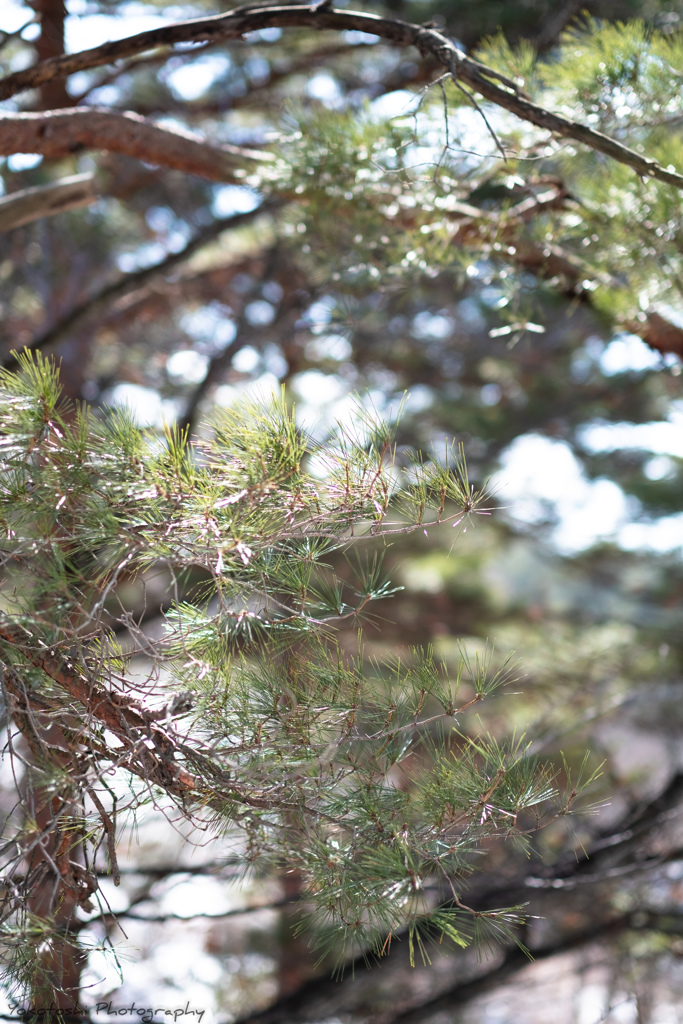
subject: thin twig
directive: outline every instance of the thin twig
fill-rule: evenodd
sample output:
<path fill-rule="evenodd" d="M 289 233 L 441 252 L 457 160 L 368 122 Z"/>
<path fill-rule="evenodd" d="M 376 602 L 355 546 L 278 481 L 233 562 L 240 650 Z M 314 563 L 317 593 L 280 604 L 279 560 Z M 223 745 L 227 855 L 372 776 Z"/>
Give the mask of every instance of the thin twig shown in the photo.
<path fill-rule="evenodd" d="M 115 826 L 113 821 L 102 804 L 93 787 L 88 786 L 87 790 L 98 811 L 104 827 L 107 839 L 107 848 L 110 862 L 111 874 L 112 879 L 115 886 L 119 886 L 121 879 L 116 853 L 115 836 Z"/>

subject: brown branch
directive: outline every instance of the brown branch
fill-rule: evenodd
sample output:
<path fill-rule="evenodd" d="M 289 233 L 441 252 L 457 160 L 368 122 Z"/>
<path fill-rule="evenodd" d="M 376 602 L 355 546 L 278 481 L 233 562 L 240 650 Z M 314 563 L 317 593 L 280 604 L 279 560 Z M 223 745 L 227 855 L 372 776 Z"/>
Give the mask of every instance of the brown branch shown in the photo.
<path fill-rule="evenodd" d="M 67 12 L 64 0 L 32 0 L 31 4 L 39 18 L 40 34 L 33 44 L 39 61 L 55 58 L 65 54 L 65 27 Z M 56 107 L 64 107 L 72 105 L 64 82 L 54 81 L 41 90 L 40 108 L 45 110 Z"/>
<path fill-rule="evenodd" d="M 84 674 L 82 668 L 70 659 L 63 657 L 57 649 L 45 646 L 23 626 L 5 620 L 0 623 L 0 638 L 21 654 L 30 664 L 42 671 L 67 692 L 93 718 L 105 725 L 124 745 L 119 763 L 138 776 L 162 787 L 171 794 L 185 796 L 195 789 L 196 781 L 193 776 L 173 760 L 174 741 L 158 723 L 159 714 L 150 711 L 128 696 L 110 691 Z M 153 741 L 154 751 L 143 743 L 145 737 Z"/>
<path fill-rule="evenodd" d="M 99 199 L 93 173 L 85 173 L 64 178 L 46 185 L 38 186 L 21 190 L 0 199 L 0 232 L 8 231 L 39 219 L 66 211 L 90 205 Z"/>
<path fill-rule="evenodd" d="M 89 899 L 97 886 L 96 878 L 74 854 L 78 851 L 82 852 L 82 845 L 68 821 L 75 808 L 69 782 L 60 795 L 49 786 L 41 786 L 33 794 L 36 821 L 41 821 L 41 834 L 32 836 L 31 850 L 25 849 L 30 864 L 34 853 L 44 862 L 43 866 L 54 870 L 54 881 L 58 883 L 49 900 L 52 904 L 61 886 L 70 891 L 77 904 L 88 910 L 92 909 Z M 8 695 L 13 717 L 31 752 L 35 766 L 40 767 L 50 764 L 64 773 L 65 780 L 72 780 L 78 772 L 77 761 L 70 738 L 74 725 L 78 730 L 78 720 L 64 728 L 55 715 L 54 702 L 42 698 L 30 690 L 14 670 L 3 666 L 4 686 Z M 36 900 L 36 895 L 28 885 L 29 903 Z"/>
<path fill-rule="evenodd" d="M 683 327 L 668 320 L 655 310 L 650 310 L 645 314 L 646 320 L 642 322 L 637 320 L 630 322 L 626 325 L 629 331 L 640 336 L 647 345 L 663 354 L 672 353 L 683 359 Z"/>
<path fill-rule="evenodd" d="M 683 174 L 671 171 L 590 127 L 549 111 L 521 95 L 515 83 L 496 71 L 468 57 L 446 36 L 435 29 L 370 14 L 318 8 L 313 4 L 309 7 L 297 5 L 237 9 L 227 14 L 178 23 L 145 32 L 78 53 L 53 58 L 0 79 L 0 100 L 78 71 L 101 66 L 162 46 L 170 46 L 179 43 L 240 39 L 246 34 L 266 28 L 305 27 L 338 31 L 356 30 L 372 34 L 400 46 L 415 45 L 423 56 L 430 54 L 459 82 L 469 86 L 486 99 L 526 121 L 557 135 L 572 139 L 632 168 L 642 177 L 652 177 L 679 188 L 683 188 Z M 155 159 L 145 156 L 152 163 Z"/>
<path fill-rule="evenodd" d="M 220 41 L 242 38 L 247 33 L 270 27 L 307 26 L 338 30 L 355 29 L 379 35 L 403 45 L 411 45 L 419 28 L 393 19 L 386 19 L 354 12 L 328 11 L 313 12 L 309 8 L 296 5 L 267 7 L 245 11 L 238 8 L 225 14 L 187 21 L 150 30 L 77 53 L 55 57 L 0 79 L 0 101 L 18 93 L 79 71 L 102 66 L 160 47 L 172 46 L 178 43 Z"/>
<path fill-rule="evenodd" d="M 91 750 L 140 778 L 149 785 L 156 785 L 174 797 L 201 799 L 203 805 L 221 808 L 226 798 L 249 808 L 264 810 L 303 811 L 313 817 L 338 822 L 323 812 L 274 797 L 248 793 L 227 773 L 218 768 L 209 757 L 179 741 L 173 731 L 164 727 L 167 711 L 151 711 L 136 700 L 124 694 L 108 690 L 90 674 L 86 675 L 87 668 L 66 657 L 55 647 L 49 647 L 22 625 L 3 619 L 0 623 L 0 639 L 66 691 L 86 712 L 85 725 L 91 717 L 103 724 L 122 742 L 123 748 L 108 749 L 93 736 L 88 737 Z M 195 770 L 201 774 L 194 775 L 175 761 L 175 751 L 185 756 Z M 30 707 L 30 694 L 25 693 L 26 710 Z M 216 783 L 223 787 L 220 795 L 216 791 Z M 8 673 L 5 667 L 6 686 Z M 153 749 L 145 741 L 151 741 Z"/>
<path fill-rule="evenodd" d="M 64 658 L 56 649 L 48 647 L 22 626 L 5 620 L 0 623 L 0 638 L 17 650 L 32 665 L 42 671 L 61 686 L 74 699 L 118 736 L 126 738 L 129 727 L 140 729 L 155 722 L 153 716 L 131 699 L 108 691 L 85 676 L 78 666 L 68 658 Z"/>
<path fill-rule="evenodd" d="M 116 112 L 105 109 L 82 107 L 73 109 L 0 115 L 0 156 L 6 156 L 18 153 L 34 153 L 53 158 L 69 156 L 87 149 L 96 149 L 119 153 L 151 163 L 222 182 L 235 182 L 235 168 L 246 160 L 268 160 L 271 155 L 227 144 L 214 146 L 195 134 L 159 126 L 134 112 Z"/>
<path fill-rule="evenodd" d="M 107 842 L 107 847 L 110 863 L 111 875 L 114 886 L 119 886 L 121 878 L 116 854 L 115 833 L 115 827 L 114 822 L 106 810 L 93 788 L 89 786 L 88 793 L 94 804 L 99 814 L 106 834 Z"/>

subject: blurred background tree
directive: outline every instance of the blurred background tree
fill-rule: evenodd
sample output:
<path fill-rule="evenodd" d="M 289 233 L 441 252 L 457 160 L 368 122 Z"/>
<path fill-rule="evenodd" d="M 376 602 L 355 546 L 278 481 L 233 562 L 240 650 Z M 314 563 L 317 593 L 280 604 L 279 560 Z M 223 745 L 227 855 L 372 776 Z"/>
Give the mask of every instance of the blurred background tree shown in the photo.
<path fill-rule="evenodd" d="M 79 208 L 16 225 L 0 236 L 1 351 L 36 345 L 59 358 L 68 395 L 98 407 L 129 406 L 143 425 L 181 424 L 201 433 L 207 414 L 253 391 L 267 394 L 284 382 L 303 424 L 319 437 L 348 412 L 354 392 L 387 416 L 409 393 L 398 431 L 398 457 L 407 463 L 417 449 L 440 452 L 451 435 L 463 442 L 474 487 L 492 477 L 498 511 L 476 518 L 451 552 L 452 536 L 418 534 L 389 548 L 387 562 L 404 587 L 365 638 L 367 656 L 383 656 L 429 640 L 448 661 L 459 637 L 517 651 L 524 666 L 521 698 L 498 697 L 482 723 L 499 735 L 526 730 L 539 752 L 577 764 L 588 747 L 592 766 L 608 760 L 595 800 L 610 799 L 571 834 L 549 828 L 525 854 L 493 848 L 467 899 L 478 908 L 529 901 L 532 918 L 523 937 L 537 961 L 526 967 L 514 947 L 480 964 L 463 952 L 407 973 L 401 945 L 373 971 L 335 985 L 291 930 L 298 881 L 255 883 L 251 893 L 230 891 L 228 868 L 170 841 L 160 822 L 151 820 L 114 910 L 137 952 L 123 988 L 92 959 L 92 996 L 115 990 L 114 1004 L 188 991 L 219 1020 L 480 1021 L 545 1020 L 675 1020 L 681 996 L 681 765 L 682 433 L 681 191 L 677 186 L 642 174 L 478 98 L 479 110 L 455 83 L 433 84 L 443 71 L 433 56 L 354 29 L 325 32 L 266 25 L 243 41 L 162 47 L 58 79 L 9 100 L 0 130 L 6 196 L 79 175 Z M 681 4 L 667 3 L 447 3 L 392 0 L 369 11 L 422 24 L 431 21 L 540 104 L 618 140 L 672 172 L 681 171 Z M 7 7 L 0 54 L 7 74 L 34 62 L 181 20 L 221 13 L 213 4 L 42 3 Z M 53 109 L 133 111 L 169 131 L 193 131 L 170 157 L 168 138 L 145 150 L 128 121 L 128 142 L 71 135 L 75 121 L 61 121 L 39 153 L 20 147 L 17 136 Z M 192 969 L 187 964 L 189 935 L 197 952 Z M 207 917 L 182 924 L 201 905 Z"/>

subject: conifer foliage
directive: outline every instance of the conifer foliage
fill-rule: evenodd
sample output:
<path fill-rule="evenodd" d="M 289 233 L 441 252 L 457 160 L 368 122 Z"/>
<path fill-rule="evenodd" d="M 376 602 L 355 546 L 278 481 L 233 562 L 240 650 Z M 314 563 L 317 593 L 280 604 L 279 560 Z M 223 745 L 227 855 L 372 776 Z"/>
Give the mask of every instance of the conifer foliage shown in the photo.
<path fill-rule="evenodd" d="M 368 617 L 372 603 L 394 592 L 377 557 L 362 553 L 367 540 L 434 525 L 457 525 L 480 510 L 485 495 L 471 490 L 460 453 L 444 465 L 420 462 L 401 475 L 393 465 L 391 427 L 366 417 L 317 446 L 299 429 L 283 401 L 231 410 L 216 420 L 209 440 L 193 443 L 171 431 L 161 440 L 140 430 L 122 412 L 99 419 L 61 404 L 57 371 L 49 362 L 25 355 L 19 372 L 2 375 L 2 501 L 4 596 L 0 630 L 5 690 L 17 731 L 11 730 L 13 757 L 26 765 L 28 791 L 5 833 L 3 928 L 15 955 L 5 967 L 13 980 L 60 985 L 48 952 L 56 943 L 77 942 L 77 919 L 55 923 L 65 899 L 88 911 L 98 899 L 97 872 L 104 854 L 116 882 L 115 832 L 122 818 L 149 802 L 172 806 L 203 834 L 234 832 L 236 853 L 244 867 L 298 869 L 305 880 L 308 913 L 316 941 L 344 959 L 354 949 L 383 953 L 394 932 L 405 929 L 420 950 L 427 935 L 464 945 L 508 929 L 516 916 L 515 907 L 476 916 L 460 899 L 461 885 L 485 836 L 526 836 L 551 816 L 568 812 L 577 790 L 560 797 L 550 771 L 528 756 L 523 740 L 501 745 L 488 735 L 466 740 L 457 727 L 461 717 L 510 679 L 510 666 L 464 650 L 454 679 L 426 649 L 407 660 L 369 668 L 362 656 L 346 656 L 334 639 L 339 623 Z M 167 577 L 162 633 L 154 640 L 127 610 L 122 590 L 153 572 Z M 39 916 L 32 904 L 47 862 L 58 869 L 49 904 Z M 453 887 L 450 906 L 434 906 L 429 881 L 443 878 Z M 342 548 L 353 570 L 345 581 L 332 573 L 326 559 Z"/>
<path fill-rule="evenodd" d="M 167 803 L 204 831 L 236 830 L 236 848 L 245 867 L 282 865 L 302 871 L 317 940 L 344 956 L 355 947 L 381 953 L 393 933 L 406 927 L 418 946 L 428 934 L 466 944 L 483 925 L 504 930 L 515 917 L 509 908 L 476 919 L 460 899 L 460 885 L 484 836 L 525 836 L 549 815 L 567 812 L 576 792 L 560 799 L 549 771 L 527 755 L 522 741 L 503 746 L 490 737 L 465 740 L 458 729 L 459 717 L 507 681 L 510 667 L 464 651 L 456 679 L 446 675 L 429 650 L 417 651 L 409 662 L 368 668 L 361 655 L 349 658 L 334 641 L 337 625 L 369 615 L 371 603 L 392 593 L 378 557 L 362 554 L 364 541 L 475 515 L 485 496 L 472 493 L 460 454 L 449 465 L 417 464 L 401 477 L 393 466 L 389 424 L 365 419 L 316 446 L 297 426 L 284 401 L 224 413 L 206 441 L 190 443 L 180 434 L 146 435 L 122 413 L 95 420 L 86 410 L 68 410 L 60 401 L 57 373 L 48 361 L 25 355 L 18 373 L 2 375 L 2 499 L 4 598 L 0 629 L 5 691 L 13 720 L 12 757 L 27 764 L 30 816 L 16 808 L 5 840 L 3 927 L 14 954 L 5 970 L 16 980 L 60 984 L 45 949 L 65 940 L 65 921 L 55 926 L 54 915 L 68 892 L 75 906 L 90 909 L 97 898 L 97 867 L 105 850 L 115 882 L 118 875 L 115 842 L 117 824 L 146 802 Z M 120 592 L 149 571 L 167 574 L 164 629 L 157 641 L 142 632 Z M 48 860 L 58 871 L 49 905 L 39 917 L 31 905 Z M 453 903 L 445 908 L 429 901 L 429 880 L 447 876 L 453 887 Z M 338 549 L 348 549 L 353 572 L 342 582 L 326 561 Z M 130 672 L 133 655 L 143 656 L 148 672 Z"/>

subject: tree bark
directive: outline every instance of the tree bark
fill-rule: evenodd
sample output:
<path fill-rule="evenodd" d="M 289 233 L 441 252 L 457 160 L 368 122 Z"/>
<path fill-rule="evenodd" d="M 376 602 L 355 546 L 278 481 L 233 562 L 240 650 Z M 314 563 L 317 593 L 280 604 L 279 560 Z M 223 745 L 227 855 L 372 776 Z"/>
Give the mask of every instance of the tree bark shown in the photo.
<path fill-rule="evenodd" d="M 30 0 L 30 4 L 40 19 L 40 34 L 34 44 L 37 58 L 39 62 L 63 55 L 65 51 L 65 21 L 68 14 L 64 0 Z M 68 93 L 65 80 L 56 79 L 42 86 L 40 90 L 38 107 L 44 110 L 71 105 L 72 101 Z"/>
<path fill-rule="evenodd" d="M 37 153 L 49 158 L 60 158 L 74 155 L 89 149 L 98 149 L 123 154 L 153 164 L 182 171 L 220 182 L 236 182 L 235 169 L 246 160 L 272 160 L 271 155 L 228 145 L 212 145 L 193 133 L 158 126 L 152 121 L 132 112 L 119 113 L 105 109 L 85 107 L 39 113 L 0 114 L 0 155 L 7 156 L 17 153 Z"/>
<path fill-rule="evenodd" d="M 98 193 L 94 173 L 85 173 L 64 178 L 48 184 L 25 189 L 11 194 L 0 199 L 0 232 L 8 231 L 48 216 L 53 216 L 64 211 L 88 206 L 97 201 Z"/>

